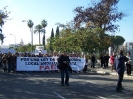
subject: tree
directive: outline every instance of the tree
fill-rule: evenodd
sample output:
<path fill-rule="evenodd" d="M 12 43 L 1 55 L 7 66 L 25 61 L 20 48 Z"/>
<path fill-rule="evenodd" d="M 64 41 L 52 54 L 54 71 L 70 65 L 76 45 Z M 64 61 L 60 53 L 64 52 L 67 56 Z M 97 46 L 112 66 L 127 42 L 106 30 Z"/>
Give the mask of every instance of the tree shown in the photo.
<path fill-rule="evenodd" d="M 1 10 L 0 11 L 0 26 L 2 27 L 7 20 L 11 20 L 12 19 L 7 19 L 9 16 L 10 12 L 8 12 L 6 8 L 7 8 L 7 6 L 5 7 Z"/>
<path fill-rule="evenodd" d="M 43 34 L 42 42 L 45 47 L 45 35 Z"/>
<path fill-rule="evenodd" d="M 2 29 L 0 29 L 0 33 L 2 33 Z"/>
<path fill-rule="evenodd" d="M 0 11 L 0 26 L 2 27 L 7 20 L 11 20 L 12 19 L 8 19 L 10 12 L 8 12 L 6 8 L 7 8 L 7 6 L 5 7 L 1 10 Z M 5 36 L 4 38 L 4 34 L 2 34 L 2 29 L 0 27 L 0 33 L 1 31 L 0 36 L 0 40 L 2 45 L 3 44 Z"/>
<path fill-rule="evenodd" d="M 54 32 L 53 27 L 51 33 L 51 38 L 55 37 L 54 36 Z"/>
<path fill-rule="evenodd" d="M 43 30 L 41 25 L 39 24 L 35 26 L 34 34 L 35 32 L 35 34 L 38 33 L 39 35 L 39 46 L 40 44 L 40 34 L 41 34 Z"/>
<path fill-rule="evenodd" d="M 4 34 L 0 33 L 0 38 L 1 44 L 2 46 L 5 36 L 4 38 Z"/>
<path fill-rule="evenodd" d="M 59 27 L 57 25 L 56 32 L 55 36 L 58 37 L 59 35 Z"/>
<path fill-rule="evenodd" d="M 119 35 L 115 36 L 112 36 L 111 39 L 112 44 L 116 46 L 122 45 L 125 41 L 125 39 L 121 36 L 117 36 Z"/>
<path fill-rule="evenodd" d="M 76 7 L 74 10 L 74 11 L 76 14 L 75 18 L 74 16 L 75 27 L 80 27 L 81 23 L 83 23 L 87 24 L 88 22 L 92 22 L 94 27 L 101 27 L 99 28 L 103 29 L 104 34 L 106 32 L 104 31 L 114 32 L 119 29 L 118 28 L 119 26 L 114 24 L 114 22 L 116 22 L 122 19 L 125 15 L 123 12 L 118 12 L 118 10 L 117 6 L 116 6 L 119 1 L 120 0 L 99 0 L 101 1 L 97 3 L 93 3 L 93 7 L 89 7 L 85 9 L 83 8 L 85 7 Z"/>
<path fill-rule="evenodd" d="M 50 46 L 50 51 L 54 52 L 53 51 L 52 45 L 54 37 L 54 31 L 52 27 L 51 35 L 50 40 L 49 44 L 50 42 L 49 48 Z"/>
<path fill-rule="evenodd" d="M 31 43 L 33 47 L 33 26 L 34 24 L 32 20 L 28 20 L 27 23 L 28 27 L 30 28 L 31 36 Z M 32 51 L 33 51 L 33 50 L 32 49 Z"/>
<path fill-rule="evenodd" d="M 45 28 L 47 25 L 47 21 L 46 20 L 42 20 L 41 23 L 42 26 L 44 30 L 43 31 L 43 44 L 45 47 L 45 32 L 46 34 Z"/>

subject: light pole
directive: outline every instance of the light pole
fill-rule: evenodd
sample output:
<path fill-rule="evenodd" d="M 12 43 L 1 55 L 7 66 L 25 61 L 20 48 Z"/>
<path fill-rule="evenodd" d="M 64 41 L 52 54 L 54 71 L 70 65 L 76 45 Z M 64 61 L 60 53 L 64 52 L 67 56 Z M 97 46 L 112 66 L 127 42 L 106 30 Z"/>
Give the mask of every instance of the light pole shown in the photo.
<path fill-rule="evenodd" d="M 32 50 L 33 52 L 33 25 L 30 29 L 31 35 L 31 40 Z M 26 20 L 22 20 L 22 22 L 27 22 L 28 25 L 28 21 Z"/>
<path fill-rule="evenodd" d="M 13 34 L 9 34 L 15 37 L 15 49 L 16 47 L 16 36 Z"/>

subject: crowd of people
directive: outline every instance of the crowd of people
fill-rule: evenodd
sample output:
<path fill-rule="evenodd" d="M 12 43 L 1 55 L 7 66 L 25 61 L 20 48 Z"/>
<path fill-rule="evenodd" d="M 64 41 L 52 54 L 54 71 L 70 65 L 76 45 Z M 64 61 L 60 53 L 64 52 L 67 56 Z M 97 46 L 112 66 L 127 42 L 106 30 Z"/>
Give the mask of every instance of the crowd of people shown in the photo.
<path fill-rule="evenodd" d="M 67 86 L 69 86 L 69 72 L 73 72 L 72 71 L 72 69 L 70 70 L 70 64 L 69 66 L 70 61 L 69 57 L 74 57 L 85 58 L 85 65 L 83 71 L 86 72 L 87 70 L 88 62 L 89 64 L 88 58 L 85 57 L 85 55 L 80 56 L 80 54 L 69 54 L 65 53 L 59 54 L 56 53 L 52 54 L 45 54 L 39 53 L 38 55 L 27 53 L 17 53 L 13 54 L 9 52 L 9 53 L 0 54 L 0 67 L 2 67 L 4 72 L 6 72 L 10 73 L 11 71 L 15 72 L 16 70 L 16 65 L 17 57 L 54 57 L 54 56 L 58 57 L 58 66 L 60 65 L 61 67 L 59 69 L 61 73 L 61 85 L 64 86 L 64 82 Z M 116 70 L 116 71 L 118 74 L 118 82 L 116 87 L 116 91 L 121 91 L 125 88 L 122 87 L 122 82 L 125 69 L 125 65 L 126 67 L 126 71 L 127 75 L 131 75 L 131 69 L 132 71 L 131 65 L 132 67 L 132 62 L 131 53 L 129 52 L 127 52 L 127 56 L 124 55 L 122 49 L 117 56 L 114 52 L 110 57 L 108 54 L 103 55 L 102 53 L 100 57 L 100 64 L 102 69 L 104 67 L 105 69 L 109 67 L 108 66 L 109 62 L 111 65 L 111 71 Z M 96 65 L 97 59 L 96 57 L 93 53 L 90 58 L 91 68 L 95 68 L 95 63 Z M 64 79 L 64 73 L 66 73 L 66 77 L 65 82 Z"/>
<path fill-rule="evenodd" d="M 61 55 L 57 53 L 51 54 L 46 54 L 40 53 L 36 55 L 35 54 L 27 53 L 17 53 L 13 54 L 9 52 L 9 53 L 0 54 L 0 67 L 2 67 L 4 72 L 6 72 L 10 73 L 11 71 L 15 72 L 16 70 L 16 65 L 17 57 L 54 57 L 54 56 L 58 57 Z M 67 56 L 72 57 L 80 57 L 80 58 L 85 56 L 83 54 L 82 56 L 78 54 L 70 54 Z"/>
<path fill-rule="evenodd" d="M 15 71 L 16 69 L 16 63 L 17 57 L 51 57 L 55 56 L 59 57 L 61 55 L 57 53 L 51 54 L 44 54 L 40 53 L 36 55 L 35 54 L 27 53 L 17 53 L 13 54 L 9 52 L 9 53 L 0 54 L 0 67 L 2 67 L 5 73 L 6 72 Z M 105 68 L 104 69 L 108 68 L 108 64 L 112 65 L 111 66 L 111 71 L 115 70 L 114 65 L 115 60 L 116 56 L 116 54 L 114 53 L 110 56 L 107 54 L 101 54 L 100 59 L 99 57 L 100 61 L 100 64 L 101 68 Z M 98 63 L 97 58 L 95 55 L 96 54 L 93 54 L 91 55 L 89 60 L 87 59 L 85 55 L 75 54 L 70 54 L 72 53 L 68 54 L 68 53 L 66 54 L 70 57 L 80 57 L 85 58 L 86 63 L 85 64 L 83 71 L 85 72 L 87 71 L 87 67 L 89 63 L 91 68 L 95 68 L 96 63 Z M 128 52 L 126 57 L 130 60 L 127 63 L 126 61 L 126 65 L 127 75 L 131 75 L 131 68 L 132 70 L 131 66 L 132 64 L 131 60 L 132 61 L 130 52 Z M 89 62 L 90 59 L 90 64 Z"/>

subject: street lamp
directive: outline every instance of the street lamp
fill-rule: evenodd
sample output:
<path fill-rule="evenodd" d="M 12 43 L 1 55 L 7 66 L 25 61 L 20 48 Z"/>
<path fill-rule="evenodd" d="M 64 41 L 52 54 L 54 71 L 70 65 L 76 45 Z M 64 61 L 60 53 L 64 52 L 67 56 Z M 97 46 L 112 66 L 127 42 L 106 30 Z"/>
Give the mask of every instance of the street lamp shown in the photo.
<path fill-rule="evenodd" d="M 16 36 L 13 34 L 9 34 L 15 37 L 15 48 L 16 46 Z"/>
<path fill-rule="evenodd" d="M 32 50 L 33 52 L 33 25 L 31 29 L 30 27 L 31 36 L 31 40 Z M 28 24 L 28 21 L 26 20 L 22 20 L 22 22 L 27 22 Z"/>

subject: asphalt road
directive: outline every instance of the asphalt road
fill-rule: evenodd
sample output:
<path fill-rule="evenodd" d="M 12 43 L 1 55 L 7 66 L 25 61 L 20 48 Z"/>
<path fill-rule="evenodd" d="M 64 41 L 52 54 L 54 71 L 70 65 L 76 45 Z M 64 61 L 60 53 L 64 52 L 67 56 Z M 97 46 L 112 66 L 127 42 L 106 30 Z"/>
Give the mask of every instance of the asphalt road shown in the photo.
<path fill-rule="evenodd" d="M 88 71 L 88 73 L 74 73 L 70 74 L 70 86 L 60 86 L 60 73 L 56 73 L 36 72 L 29 72 L 11 73 L 9 74 L 2 71 L 0 71 L 0 99 L 133 99 L 133 80 L 126 78 L 124 78 L 123 85 L 123 87 L 126 89 L 122 92 L 117 92 L 116 93 L 115 88 L 117 81 L 117 76 L 106 75 L 104 74 L 100 74 Z"/>

